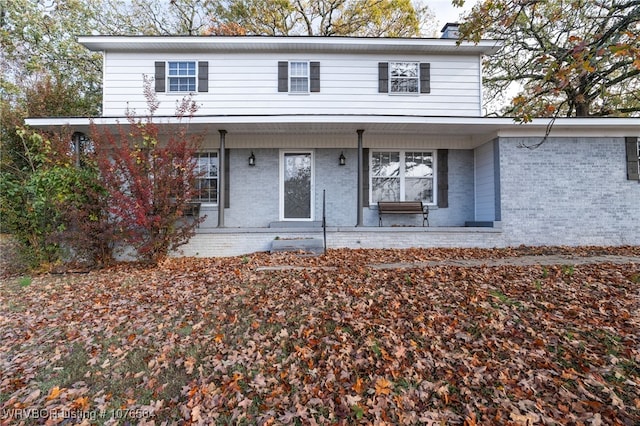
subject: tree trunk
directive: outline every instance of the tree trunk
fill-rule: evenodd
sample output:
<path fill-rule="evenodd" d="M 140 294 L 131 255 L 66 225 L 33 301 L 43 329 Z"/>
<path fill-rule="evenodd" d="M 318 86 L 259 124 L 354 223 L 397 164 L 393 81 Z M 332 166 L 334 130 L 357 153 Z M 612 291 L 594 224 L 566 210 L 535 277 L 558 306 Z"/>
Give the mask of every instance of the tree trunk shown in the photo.
<path fill-rule="evenodd" d="M 588 102 L 582 102 L 580 103 L 576 103 L 575 109 L 576 111 L 576 117 L 586 117 L 590 116 L 589 112 L 590 110 L 590 106 Z"/>

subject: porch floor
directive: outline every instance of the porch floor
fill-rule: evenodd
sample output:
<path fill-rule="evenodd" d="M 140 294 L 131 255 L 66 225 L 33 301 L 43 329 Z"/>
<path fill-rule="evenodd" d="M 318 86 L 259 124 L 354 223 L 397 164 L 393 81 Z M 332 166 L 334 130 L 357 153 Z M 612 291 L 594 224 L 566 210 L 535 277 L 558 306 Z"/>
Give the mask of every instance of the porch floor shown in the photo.
<path fill-rule="evenodd" d="M 501 229 L 498 222 L 495 227 L 416 227 L 402 226 L 380 227 L 376 226 L 366 227 L 326 227 L 326 249 L 349 248 L 381 248 L 396 249 L 400 248 L 455 247 L 468 247 L 489 248 L 506 246 Z M 323 229 L 317 226 L 301 227 L 269 228 L 199 228 L 189 243 L 172 255 L 177 256 L 216 257 L 237 256 L 257 252 L 270 252 L 274 241 L 323 240 Z M 276 243 L 285 245 L 290 243 Z"/>

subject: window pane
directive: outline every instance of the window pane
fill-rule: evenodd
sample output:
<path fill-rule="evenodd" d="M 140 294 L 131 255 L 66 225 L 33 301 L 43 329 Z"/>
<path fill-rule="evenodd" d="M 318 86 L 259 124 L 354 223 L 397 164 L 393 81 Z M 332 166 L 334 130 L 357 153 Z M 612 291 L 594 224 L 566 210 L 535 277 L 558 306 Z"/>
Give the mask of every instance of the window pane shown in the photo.
<path fill-rule="evenodd" d="M 168 72 L 169 92 L 184 92 L 195 91 L 196 87 L 196 65 L 194 61 L 186 61 L 182 62 L 168 62 Z"/>
<path fill-rule="evenodd" d="M 169 62 L 169 76 L 196 76 L 195 67 L 195 62 Z"/>
<path fill-rule="evenodd" d="M 184 91 L 182 92 L 191 91 L 195 91 L 195 77 L 169 77 L 169 91 Z"/>
<path fill-rule="evenodd" d="M 397 152 L 371 152 L 370 177 L 372 196 L 372 202 L 383 201 L 422 201 L 426 203 L 433 203 L 435 195 L 433 189 L 435 172 L 434 167 L 434 152 L 401 151 Z"/>
<path fill-rule="evenodd" d="M 398 93 L 418 93 L 418 79 L 391 79 L 391 92 Z"/>
<path fill-rule="evenodd" d="M 390 65 L 390 69 L 391 77 L 403 77 L 418 78 L 418 63 L 414 62 L 391 62 Z"/>
<path fill-rule="evenodd" d="M 293 77 L 307 77 L 308 75 L 308 63 L 304 62 L 291 62 L 290 65 L 290 75 Z"/>
<path fill-rule="evenodd" d="M 300 92 L 305 93 L 309 91 L 308 86 L 308 62 L 290 62 L 290 92 Z"/>
<path fill-rule="evenodd" d="M 390 177 L 395 176 L 399 176 L 400 172 L 400 159 L 399 152 L 373 152 L 372 157 L 371 168 L 373 176 L 385 176 Z"/>
<path fill-rule="evenodd" d="M 417 93 L 419 86 L 419 64 L 416 62 L 392 62 L 389 64 L 390 68 L 390 91 L 393 93 Z"/>
<path fill-rule="evenodd" d="M 204 202 L 215 203 L 217 202 L 217 179 L 199 179 L 196 187 L 197 197 L 198 201 Z"/>
<path fill-rule="evenodd" d="M 284 153 L 284 217 L 290 219 L 307 219 L 311 218 L 311 179 L 312 175 L 311 154 L 307 153 Z"/>
<path fill-rule="evenodd" d="M 199 201 L 204 202 L 217 203 L 218 169 L 218 158 L 217 153 L 203 153 L 197 154 L 196 172 L 198 176 L 196 183 L 196 197 Z"/>
<path fill-rule="evenodd" d="M 405 178 L 405 201 L 423 201 L 429 203 L 433 202 L 433 180 L 430 178 Z"/>
<path fill-rule="evenodd" d="M 292 77 L 291 80 L 291 85 L 290 91 L 293 92 L 307 92 L 308 90 L 308 78 Z"/>
<path fill-rule="evenodd" d="M 405 177 L 433 177 L 433 158 L 432 153 L 426 152 L 427 153 L 413 152 L 407 152 L 405 155 Z"/>
<path fill-rule="evenodd" d="M 372 178 L 372 200 L 374 203 L 378 201 L 400 201 L 400 178 Z"/>

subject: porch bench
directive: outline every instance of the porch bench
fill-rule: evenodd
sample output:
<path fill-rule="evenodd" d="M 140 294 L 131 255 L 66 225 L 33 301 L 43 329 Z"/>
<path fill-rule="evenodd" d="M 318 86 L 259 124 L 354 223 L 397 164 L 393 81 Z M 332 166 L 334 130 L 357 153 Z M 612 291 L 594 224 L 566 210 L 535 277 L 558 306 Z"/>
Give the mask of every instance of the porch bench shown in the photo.
<path fill-rule="evenodd" d="M 191 217 L 195 220 L 198 221 L 196 227 L 199 228 L 199 222 L 201 202 L 188 202 L 185 207 L 184 211 L 183 212 L 183 217 Z"/>
<path fill-rule="evenodd" d="M 379 222 L 379 226 L 382 226 L 382 214 L 421 214 L 423 219 L 422 226 L 425 226 L 425 221 L 428 227 L 429 225 L 428 219 L 429 211 L 429 207 L 421 202 L 423 201 L 379 201 L 378 204 Z"/>

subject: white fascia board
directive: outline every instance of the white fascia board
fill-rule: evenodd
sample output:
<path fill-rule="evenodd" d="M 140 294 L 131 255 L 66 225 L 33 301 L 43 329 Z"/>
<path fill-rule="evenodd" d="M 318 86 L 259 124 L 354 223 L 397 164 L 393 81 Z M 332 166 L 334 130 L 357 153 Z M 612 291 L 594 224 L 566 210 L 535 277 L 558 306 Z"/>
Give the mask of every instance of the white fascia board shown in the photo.
<path fill-rule="evenodd" d="M 553 124 L 551 119 L 538 118 L 529 123 L 516 123 L 512 121 L 510 125 L 503 127 L 497 132 L 497 136 L 502 137 L 537 137 L 545 135 L 550 125 L 549 137 L 620 137 L 640 135 L 640 119 L 636 118 L 600 118 L 575 117 L 573 118 L 557 118 Z"/>
<path fill-rule="evenodd" d="M 239 129 L 250 130 L 255 133 L 310 132 L 321 132 L 325 124 L 339 125 L 341 129 L 361 128 L 375 132 L 391 132 L 470 135 L 484 134 L 483 140 L 489 137 L 537 137 L 544 136 L 550 121 L 546 119 L 537 119 L 529 123 L 516 123 L 510 118 L 465 117 L 403 116 L 383 115 L 287 115 L 253 116 L 198 116 L 180 119 L 168 116 L 154 117 L 154 123 L 161 125 L 192 125 L 194 129 L 225 128 L 230 132 Z M 556 120 L 551 130 L 549 137 L 640 137 L 640 120 L 635 118 L 567 118 Z M 44 129 L 68 127 L 83 129 L 87 129 L 92 121 L 98 126 L 113 126 L 129 124 L 126 117 L 70 118 L 27 118 L 25 124 L 37 128 Z"/>
<path fill-rule="evenodd" d="M 459 54 L 490 55 L 498 51 L 503 45 L 502 40 L 483 40 L 477 43 L 465 42 L 458 44 L 456 39 L 424 38 L 377 38 L 355 37 L 257 36 L 79 36 L 78 42 L 93 51 L 155 51 L 169 52 L 173 51 L 212 52 L 318 52 L 341 53 L 405 53 L 428 54 Z"/>

